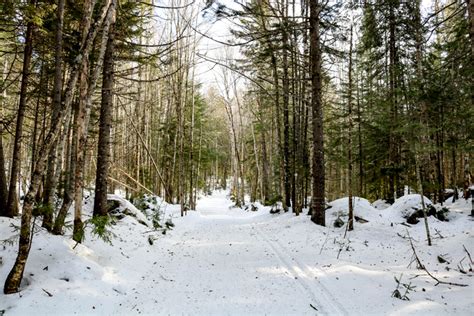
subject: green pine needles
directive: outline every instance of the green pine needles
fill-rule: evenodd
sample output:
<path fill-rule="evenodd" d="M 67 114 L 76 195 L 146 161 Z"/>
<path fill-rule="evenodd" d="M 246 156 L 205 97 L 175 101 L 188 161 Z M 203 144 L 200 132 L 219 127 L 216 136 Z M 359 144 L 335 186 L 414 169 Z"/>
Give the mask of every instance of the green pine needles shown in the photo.
<path fill-rule="evenodd" d="M 90 224 L 92 229 L 91 230 L 92 234 L 95 236 L 112 245 L 112 239 L 115 235 L 113 233 L 111 229 L 111 227 L 113 223 L 110 216 L 106 215 L 107 216 L 95 216 L 86 221 L 86 225 Z"/>

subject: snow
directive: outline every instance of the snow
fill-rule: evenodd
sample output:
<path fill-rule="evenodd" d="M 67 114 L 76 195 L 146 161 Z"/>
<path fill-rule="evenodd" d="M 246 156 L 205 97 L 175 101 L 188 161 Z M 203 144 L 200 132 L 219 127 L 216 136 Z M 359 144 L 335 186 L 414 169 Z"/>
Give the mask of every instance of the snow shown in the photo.
<path fill-rule="evenodd" d="M 153 225 L 149 219 L 129 201 L 117 195 L 113 194 L 108 194 L 107 196 L 107 200 L 111 201 L 110 200 L 119 202 L 119 209 L 118 207 L 119 212 L 125 212 L 137 219 L 140 223 L 145 224 L 149 227 L 153 227 Z"/>
<path fill-rule="evenodd" d="M 374 201 L 372 204 L 373 207 L 377 209 L 385 209 L 391 206 L 389 203 L 384 200 L 381 199 Z"/>
<path fill-rule="evenodd" d="M 367 217 L 371 217 L 378 212 L 371 204 L 368 200 L 363 198 L 357 197 L 353 197 L 353 206 L 355 215 L 359 216 L 365 219 Z M 345 198 L 338 199 L 329 203 L 331 207 L 328 211 L 330 212 L 332 216 L 336 216 L 341 215 L 348 216 L 348 204 L 349 200 L 346 196 Z M 328 222 L 327 225 L 331 225 Z"/>
<path fill-rule="evenodd" d="M 388 213 L 391 210 L 401 212 L 404 217 L 408 216 L 412 213 L 414 209 L 422 209 L 422 205 L 421 196 L 418 194 L 411 194 L 409 195 L 405 195 L 395 200 L 394 204 L 390 207 L 386 209 Z M 423 197 L 425 205 L 425 207 L 433 204 L 427 197 Z"/>
<path fill-rule="evenodd" d="M 150 219 L 119 195 L 108 196 L 120 202 L 120 209 L 128 209 L 133 216 L 126 216 L 112 227 L 114 235 L 111 245 L 89 234 L 83 244 L 76 245 L 70 238 L 70 230 L 66 236 L 53 236 L 41 230 L 35 236 L 25 274 L 25 283 L 20 294 L 0 295 L 0 310 L 5 310 L 5 315 L 189 315 L 407 315 L 471 315 L 474 307 L 474 284 L 464 246 L 473 255 L 473 223 L 470 216 L 471 201 L 459 200 L 448 205 L 451 214 L 449 222 L 440 222 L 435 218 L 429 217 L 434 246 L 426 247 L 424 225 L 404 226 L 403 213 L 421 200 L 419 195 L 402 197 L 388 208 L 379 209 L 363 198 L 354 198 L 354 213 L 370 222 L 354 224 L 356 229 L 343 238 L 345 228 L 332 228 L 332 221 L 339 215 L 347 214 L 347 197 L 331 202 L 327 214 L 328 228 L 312 224 L 306 215 L 296 216 L 290 213 L 270 215 L 268 208 L 258 204 L 258 211 L 254 212 L 233 208 L 226 191 L 216 191 L 213 195 L 199 198 L 197 211 L 189 211 L 187 216 L 179 218 L 179 207 L 155 199 L 165 214 L 163 220 L 171 218 L 176 226 L 164 234 L 138 222 Z M 408 232 L 413 239 L 418 255 L 429 271 L 443 281 L 467 284 L 468 288 L 438 284 L 412 263 L 411 246 L 406 238 Z M 13 263 L 18 246 L 6 244 L 0 251 L 3 263 L 0 267 L 0 278 L 4 280 Z M 390 297 L 397 286 L 393 278 L 401 276 L 401 283 L 410 283 L 417 288 L 408 294 L 410 301 Z M 0 218 L 0 240 L 14 236 L 10 224 L 18 225 L 18 219 Z M 450 262 L 441 264 L 436 258 L 441 254 Z M 91 202 L 84 205 L 85 213 L 91 215 Z M 467 274 L 457 271 L 460 261 Z M 148 241 L 150 234 L 155 240 L 152 246 Z"/>

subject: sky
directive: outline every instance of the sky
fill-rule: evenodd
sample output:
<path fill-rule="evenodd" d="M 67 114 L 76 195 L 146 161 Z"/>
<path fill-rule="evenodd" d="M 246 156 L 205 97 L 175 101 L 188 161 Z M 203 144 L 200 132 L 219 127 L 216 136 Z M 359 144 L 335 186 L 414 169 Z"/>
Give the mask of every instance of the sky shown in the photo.
<path fill-rule="evenodd" d="M 195 73 L 198 82 L 202 84 L 203 93 L 211 86 L 217 86 L 222 83 L 222 67 L 206 59 L 224 61 L 226 53 L 225 50 L 225 45 L 218 42 L 229 42 L 234 39 L 230 32 L 231 28 L 236 28 L 235 24 L 231 21 L 227 19 L 222 19 L 216 20 L 212 14 L 206 14 L 202 10 L 205 4 L 205 0 L 195 0 L 194 5 L 194 9 L 199 11 L 198 27 L 198 31 L 204 35 L 198 35 L 198 45 L 197 54 L 206 58 L 198 58 Z M 183 5 L 189 3 L 189 0 L 155 0 L 156 4 L 167 6 L 173 6 L 173 4 L 180 3 Z M 219 3 L 238 10 L 239 6 L 238 2 L 242 2 L 247 0 L 219 0 Z M 434 0 L 422 0 L 422 6 L 424 13 L 428 12 L 430 7 L 434 6 Z M 235 58 L 241 57 L 238 47 L 226 48 L 231 51 L 231 55 Z M 244 85 L 244 80 L 241 80 L 239 86 Z"/>
<path fill-rule="evenodd" d="M 216 59 L 222 61 L 225 59 L 225 45 L 218 42 L 229 42 L 233 40 L 233 37 L 230 32 L 233 23 L 226 19 L 217 20 L 207 15 L 201 14 L 199 31 L 207 36 L 201 36 L 198 49 L 200 55 L 204 55 L 210 59 Z M 203 85 L 203 89 L 206 90 L 210 86 L 218 85 L 221 81 L 222 67 L 215 64 L 202 58 L 197 66 L 196 75 L 199 81 Z M 236 8 L 238 7 L 233 0 L 220 0 L 221 3 L 232 8 Z M 228 47 L 227 50 L 230 50 L 235 57 L 239 56 L 238 48 L 234 48 Z"/>

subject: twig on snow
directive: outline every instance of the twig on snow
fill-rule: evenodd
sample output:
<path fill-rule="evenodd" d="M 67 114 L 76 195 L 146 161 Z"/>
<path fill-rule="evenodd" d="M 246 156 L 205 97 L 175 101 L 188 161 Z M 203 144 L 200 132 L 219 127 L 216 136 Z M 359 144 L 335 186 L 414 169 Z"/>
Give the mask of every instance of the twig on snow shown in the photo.
<path fill-rule="evenodd" d="M 427 269 L 422 263 L 416 252 L 413 242 L 411 238 L 409 238 L 410 244 L 416 261 L 417 262 L 418 268 L 424 270 L 428 275 L 429 276 L 437 282 L 435 285 L 442 284 L 450 285 L 455 286 L 466 287 L 469 285 L 458 283 L 448 282 L 440 280 L 428 271 Z M 410 237 L 409 234 L 408 229 L 407 231 L 408 237 Z"/>
<path fill-rule="evenodd" d="M 466 257 L 465 257 L 463 258 L 462 258 L 457 266 L 458 267 L 458 271 L 463 274 L 467 274 L 466 270 L 464 268 L 462 263 Z"/>
<path fill-rule="evenodd" d="M 322 254 L 323 249 L 328 240 L 329 236 L 329 226 L 326 233 L 326 237 L 321 247 L 319 254 Z"/>
<path fill-rule="evenodd" d="M 436 229 L 434 229 L 436 233 L 439 237 L 441 239 L 445 238 L 443 237 L 445 236 L 442 236 L 439 230 L 435 228 Z"/>
<path fill-rule="evenodd" d="M 42 289 L 49 297 L 53 297 L 53 295 L 51 293 L 44 289 Z"/>
<path fill-rule="evenodd" d="M 474 262 L 469 252 L 463 244 L 463 247 L 468 256 L 470 260 L 471 264 L 474 264 Z"/>

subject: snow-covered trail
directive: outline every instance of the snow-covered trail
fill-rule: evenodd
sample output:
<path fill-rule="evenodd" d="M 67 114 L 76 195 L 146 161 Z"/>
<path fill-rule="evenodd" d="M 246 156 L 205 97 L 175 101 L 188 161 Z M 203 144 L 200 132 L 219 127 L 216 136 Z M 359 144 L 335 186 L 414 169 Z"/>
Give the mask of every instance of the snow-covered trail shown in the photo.
<path fill-rule="evenodd" d="M 260 207 L 255 213 L 233 208 L 227 192 L 221 191 L 200 199 L 196 211 L 189 211 L 187 216 L 179 217 L 179 206 L 159 203 L 167 218 L 171 215 L 176 226 L 164 235 L 137 220 L 146 216 L 124 199 L 120 200 L 135 216 L 126 216 L 110 228 L 114 234 L 111 245 L 89 233 L 83 244 L 76 245 L 69 236 L 55 236 L 40 230 L 35 237 L 25 273 L 24 287 L 18 295 L 0 296 L 0 315 L 149 315 L 450 315 L 471 315 L 474 307 L 474 279 L 471 271 L 459 273 L 459 264 L 468 269 L 465 247 L 472 254 L 474 237 L 473 222 L 469 216 L 471 201 L 459 201 L 452 205 L 449 223 L 429 217 L 430 227 L 435 233 L 432 247 L 425 247 L 425 233 L 423 225 L 404 226 L 403 209 L 411 208 L 412 196 L 401 197 L 391 209 L 377 210 L 366 200 L 357 201 L 356 213 L 370 221 L 365 224 L 357 223 L 356 229 L 343 238 L 344 228 L 322 227 L 311 223 L 306 215 L 296 216 L 290 213 L 271 215 L 268 207 Z M 412 250 L 404 235 L 409 231 L 419 255 L 431 272 L 442 280 L 469 285 L 463 288 L 437 284 L 427 275 L 412 265 Z M 17 245 L 5 245 L 0 250 L 0 279 L 4 280 L 16 256 Z M 402 281 L 417 287 L 408 294 L 410 301 L 391 297 L 396 285 L 394 278 L 403 276 Z M 0 218 L 0 241 L 15 236 L 10 225 L 19 223 L 19 219 Z M 348 203 L 342 199 L 330 203 L 333 207 L 326 212 L 327 223 L 331 223 Z M 441 253 L 451 262 L 443 263 L 436 258 Z M 84 207 L 91 213 L 91 203 L 85 203 Z"/>
<path fill-rule="evenodd" d="M 125 310 L 135 310 L 143 313 L 216 315 L 237 314 L 323 314 L 340 315 L 347 314 L 331 293 L 318 281 L 315 273 L 304 264 L 299 263 L 289 256 L 289 252 L 272 236 L 265 229 L 268 224 L 268 214 L 244 212 L 229 209 L 230 202 L 223 193 L 202 199 L 197 205 L 197 214 L 189 214 L 196 219 L 181 222 L 177 230 L 169 237 L 158 242 L 156 248 L 156 264 L 151 264 L 145 275 L 136 285 L 136 295 L 128 296 L 121 306 L 117 306 L 117 313 L 121 313 Z M 318 313 L 312 308 L 318 308 Z"/>

